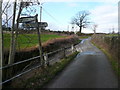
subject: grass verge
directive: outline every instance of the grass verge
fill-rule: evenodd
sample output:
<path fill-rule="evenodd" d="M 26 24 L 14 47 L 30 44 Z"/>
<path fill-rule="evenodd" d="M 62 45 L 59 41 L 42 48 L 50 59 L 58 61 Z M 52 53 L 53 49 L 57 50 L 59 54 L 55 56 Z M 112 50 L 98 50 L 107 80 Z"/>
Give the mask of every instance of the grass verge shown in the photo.
<path fill-rule="evenodd" d="M 111 56 L 109 52 L 106 52 L 108 51 L 102 48 L 98 45 L 93 42 L 91 43 L 98 48 L 102 51 L 103 51 L 103 52 L 108 58 L 111 64 L 113 69 L 118 77 L 120 77 L 120 68 L 119 68 L 117 60 L 116 60 Z"/>
<path fill-rule="evenodd" d="M 26 80 L 21 83 L 22 86 L 18 86 L 18 87 L 31 88 L 41 88 L 52 79 L 59 73 L 73 60 L 74 60 L 74 59 L 77 55 L 79 52 L 76 52 L 72 54 L 65 58 L 61 60 L 59 61 L 61 62 L 57 62 L 50 66 L 46 67 L 43 69 L 38 70 L 37 74 L 33 76 L 33 77 Z"/>

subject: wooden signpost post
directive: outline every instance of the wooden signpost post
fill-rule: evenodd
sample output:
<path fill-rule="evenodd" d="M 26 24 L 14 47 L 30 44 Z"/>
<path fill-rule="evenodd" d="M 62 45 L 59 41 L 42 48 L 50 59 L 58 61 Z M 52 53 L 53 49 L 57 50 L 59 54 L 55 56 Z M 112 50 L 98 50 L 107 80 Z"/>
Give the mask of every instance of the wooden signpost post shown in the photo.
<path fill-rule="evenodd" d="M 36 17 L 36 20 L 35 20 L 37 24 L 37 28 L 36 26 L 38 35 L 39 46 L 39 50 L 41 62 L 41 65 L 44 66 L 44 62 L 42 50 L 41 37 L 40 31 L 41 32 L 39 29 L 38 18 L 37 20 L 38 14 L 34 17 Z"/>
<path fill-rule="evenodd" d="M 41 62 L 41 65 L 44 65 L 44 60 L 43 60 L 42 45 L 41 45 L 41 35 L 40 35 L 39 24 L 38 24 L 38 14 L 36 14 L 35 16 L 31 16 L 31 17 L 22 17 L 19 19 L 19 23 L 28 23 L 29 24 L 29 23 L 34 23 L 34 25 L 32 25 L 32 27 L 36 28 L 37 29 L 37 34 L 38 34 L 39 54 L 40 54 L 40 59 L 41 61 L 40 62 Z M 31 26 L 30 27 L 31 27 Z"/>

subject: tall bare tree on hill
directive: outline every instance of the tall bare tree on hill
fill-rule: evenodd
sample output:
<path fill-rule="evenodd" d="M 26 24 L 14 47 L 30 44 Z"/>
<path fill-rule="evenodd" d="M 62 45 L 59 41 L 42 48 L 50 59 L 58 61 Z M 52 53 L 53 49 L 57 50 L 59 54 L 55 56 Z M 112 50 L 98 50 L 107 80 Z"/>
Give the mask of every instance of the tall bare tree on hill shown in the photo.
<path fill-rule="evenodd" d="M 77 13 L 75 17 L 72 18 L 71 24 L 74 24 L 78 26 L 79 27 L 79 31 L 81 35 L 82 28 L 86 28 L 90 23 L 88 20 L 88 16 L 91 14 L 87 11 L 81 11 Z"/>

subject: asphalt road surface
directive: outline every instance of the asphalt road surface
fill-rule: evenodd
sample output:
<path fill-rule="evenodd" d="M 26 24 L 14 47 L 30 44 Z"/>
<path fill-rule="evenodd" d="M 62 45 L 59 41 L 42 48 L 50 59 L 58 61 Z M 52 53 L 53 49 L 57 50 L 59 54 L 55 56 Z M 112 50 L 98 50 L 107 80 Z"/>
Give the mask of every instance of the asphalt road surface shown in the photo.
<path fill-rule="evenodd" d="M 43 88 L 118 88 L 118 79 L 111 67 L 110 63 L 105 55 L 99 49 L 92 45 L 89 38 L 84 40 L 79 44 L 76 47 L 77 51 L 79 51 L 82 53 L 79 53 L 73 62 L 72 62 L 58 75 Z"/>

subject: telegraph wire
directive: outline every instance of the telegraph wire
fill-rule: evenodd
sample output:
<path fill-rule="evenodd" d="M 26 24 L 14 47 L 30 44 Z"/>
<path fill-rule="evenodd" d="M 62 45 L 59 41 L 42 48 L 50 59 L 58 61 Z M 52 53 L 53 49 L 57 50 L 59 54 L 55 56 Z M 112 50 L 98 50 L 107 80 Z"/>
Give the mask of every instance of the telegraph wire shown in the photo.
<path fill-rule="evenodd" d="M 54 17 L 47 11 L 43 8 L 43 11 L 48 15 L 56 22 L 62 25 L 64 25 Z"/>

